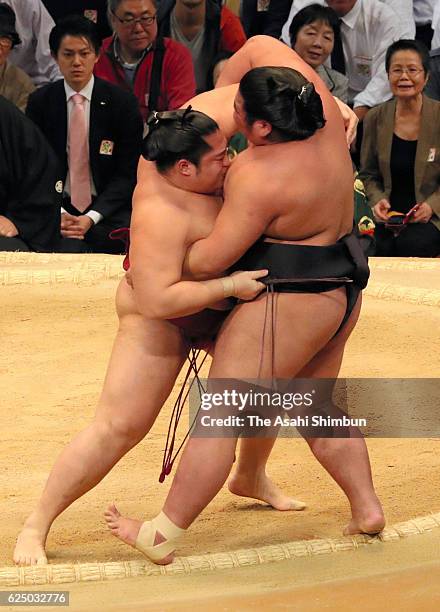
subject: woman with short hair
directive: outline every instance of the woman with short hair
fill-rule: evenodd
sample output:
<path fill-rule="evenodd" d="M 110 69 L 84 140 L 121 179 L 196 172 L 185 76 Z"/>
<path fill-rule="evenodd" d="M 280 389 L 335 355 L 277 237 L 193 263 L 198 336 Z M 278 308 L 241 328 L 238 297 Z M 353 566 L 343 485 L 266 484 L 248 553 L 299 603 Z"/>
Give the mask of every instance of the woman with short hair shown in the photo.
<path fill-rule="evenodd" d="M 389 256 L 437 257 L 440 253 L 440 104 L 422 94 L 428 78 L 429 56 L 427 48 L 419 41 L 402 39 L 392 44 L 386 53 L 386 69 L 394 98 L 370 110 L 365 120 L 361 159 L 360 177 L 364 184 L 366 193 L 377 223 L 375 232 L 376 242 L 376 256 Z"/>
<path fill-rule="evenodd" d="M 316 3 L 303 8 L 294 16 L 289 29 L 289 34 L 292 48 L 297 52 L 299 56 L 315 70 L 323 80 L 333 95 L 345 102 L 348 98 L 348 77 L 324 64 L 333 51 L 335 42 L 340 36 L 339 20 L 334 10 Z"/>

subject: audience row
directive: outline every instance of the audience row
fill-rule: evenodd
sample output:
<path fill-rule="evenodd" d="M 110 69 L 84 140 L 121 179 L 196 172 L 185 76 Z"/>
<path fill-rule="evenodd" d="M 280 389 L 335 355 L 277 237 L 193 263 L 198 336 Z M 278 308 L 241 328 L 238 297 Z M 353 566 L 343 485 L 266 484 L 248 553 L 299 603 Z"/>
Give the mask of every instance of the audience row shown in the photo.
<path fill-rule="evenodd" d="M 154 0 L 116 0 L 55 2 L 35 0 L 7 0 L 0 4 L 0 94 L 28 115 L 32 124 L 2 101 L 0 157 L 4 162 L 0 203 L 0 249 L 61 250 L 65 252 L 121 252 L 124 247 L 108 235 L 118 227 L 129 227 L 131 211 L 131 198 L 136 178 L 136 164 L 140 153 L 143 123 L 151 110 L 177 109 L 196 93 L 214 87 L 215 75 L 228 57 L 243 45 L 247 37 L 237 15 L 216 0 L 161 0 L 157 7 Z M 313 2 L 309 0 L 270 0 L 256 30 L 279 36 L 318 72 L 333 94 L 351 105 L 361 122 L 353 159 L 358 164 L 362 145 L 361 175 L 376 222 L 377 254 L 412 254 L 431 257 L 440 254 L 437 192 L 440 176 L 437 131 L 423 126 L 437 126 L 440 95 L 440 49 L 432 49 L 431 59 L 422 43 L 413 41 L 414 35 L 428 43 L 440 25 L 439 2 L 395 0 L 332 0 Z M 11 154 L 13 135 L 4 125 L 6 115 L 33 146 L 47 147 L 45 172 L 41 182 L 50 190 L 45 207 L 37 203 L 39 190 L 18 179 L 28 152 Z M 52 220 L 37 239 L 38 222 L 32 239 L 15 212 L 21 197 L 24 211 L 52 213 Z M 252 34 L 243 13 L 253 10 L 250 2 L 242 2 L 241 11 L 246 32 Z M 42 145 L 36 124 L 50 145 Z M 36 202 L 26 204 L 35 190 Z M 27 157 L 32 169 L 39 165 Z M 387 222 L 392 208 L 393 222 Z"/>

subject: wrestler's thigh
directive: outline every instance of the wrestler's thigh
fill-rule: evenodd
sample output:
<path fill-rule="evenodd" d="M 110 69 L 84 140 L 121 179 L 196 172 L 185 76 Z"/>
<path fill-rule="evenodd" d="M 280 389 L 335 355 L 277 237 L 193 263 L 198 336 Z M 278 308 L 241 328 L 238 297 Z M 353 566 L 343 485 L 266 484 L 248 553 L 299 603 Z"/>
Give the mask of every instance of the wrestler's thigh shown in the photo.
<path fill-rule="evenodd" d="M 140 315 L 136 309 L 131 290 L 123 280 L 118 290 L 116 303 L 119 319 L 119 325 L 96 414 L 97 418 L 128 421 L 135 427 L 149 428 L 154 421 L 161 407 L 170 393 L 186 356 L 184 344 L 179 330 L 167 321 L 149 320 Z"/>
<path fill-rule="evenodd" d="M 346 307 L 346 292 L 343 287 L 329 292 L 317 294 L 302 294 L 296 293 L 276 294 L 272 297 L 265 295 L 250 303 L 241 304 L 235 308 L 221 329 L 218 337 L 210 376 L 217 378 L 249 377 L 271 378 L 273 361 L 273 375 L 280 378 L 289 378 L 296 375 L 330 340 L 337 330 L 344 316 Z M 273 298 L 274 325 L 272 327 L 271 302 Z M 259 373 L 261 362 L 263 367 Z"/>
<path fill-rule="evenodd" d="M 312 358 L 298 374 L 298 378 L 337 378 L 340 370 L 346 343 L 359 318 L 362 301 L 362 295 L 360 294 L 355 306 L 348 319 L 341 330 Z"/>

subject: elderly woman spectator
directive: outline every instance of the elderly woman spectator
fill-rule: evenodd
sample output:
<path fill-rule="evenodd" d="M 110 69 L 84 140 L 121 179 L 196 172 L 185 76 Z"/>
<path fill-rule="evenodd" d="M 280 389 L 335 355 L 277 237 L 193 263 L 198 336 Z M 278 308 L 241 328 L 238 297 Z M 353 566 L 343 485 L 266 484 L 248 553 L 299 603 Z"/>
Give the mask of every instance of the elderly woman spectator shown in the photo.
<path fill-rule="evenodd" d="M 303 8 L 293 18 L 289 30 L 291 46 L 306 63 L 313 67 L 323 80 L 333 95 L 346 102 L 348 97 L 348 77 L 324 64 L 333 51 L 335 40 L 340 39 L 339 19 L 333 9 L 317 4 L 313 4 Z"/>
<path fill-rule="evenodd" d="M 389 46 L 386 56 L 386 69 L 394 98 L 370 111 L 365 121 L 361 158 L 361 177 L 376 220 L 376 256 L 401 256 L 434 257 L 440 253 L 440 103 L 422 94 L 428 78 L 429 54 L 427 48 L 420 41 L 400 40 Z"/>
<path fill-rule="evenodd" d="M 22 111 L 24 112 L 29 94 L 35 89 L 31 80 L 24 71 L 8 62 L 8 57 L 12 49 L 21 42 L 15 27 L 15 13 L 6 3 L 0 3 L 0 94 L 18 107 Z"/>

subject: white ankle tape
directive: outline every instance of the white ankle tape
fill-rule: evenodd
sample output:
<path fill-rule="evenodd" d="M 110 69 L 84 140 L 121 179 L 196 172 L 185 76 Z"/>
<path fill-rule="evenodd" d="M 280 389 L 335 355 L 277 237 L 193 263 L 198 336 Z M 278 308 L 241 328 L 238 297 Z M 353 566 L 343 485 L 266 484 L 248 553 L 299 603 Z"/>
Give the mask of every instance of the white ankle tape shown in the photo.
<path fill-rule="evenodd" d="M 162 511 L 158 516 L 149 521 L 144 522 L 141 527 L 135 544 L 136 548 L 153 561 L 158 561 L 163 559 L 170 554 L 175 551 L 176 545 L 176 541 L 186 530 L 175 525 Z M 154 543 L 158 531 L 167 540 L 155 546 Z"/>

